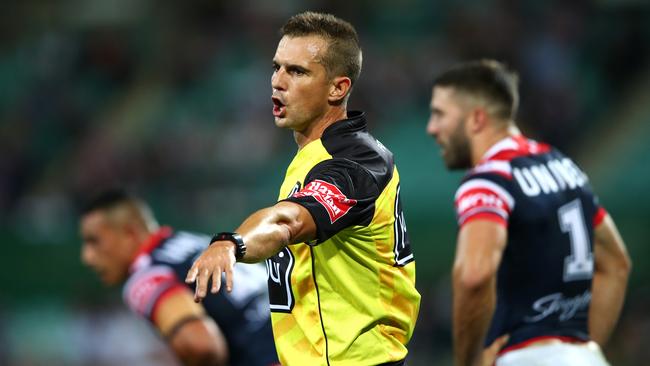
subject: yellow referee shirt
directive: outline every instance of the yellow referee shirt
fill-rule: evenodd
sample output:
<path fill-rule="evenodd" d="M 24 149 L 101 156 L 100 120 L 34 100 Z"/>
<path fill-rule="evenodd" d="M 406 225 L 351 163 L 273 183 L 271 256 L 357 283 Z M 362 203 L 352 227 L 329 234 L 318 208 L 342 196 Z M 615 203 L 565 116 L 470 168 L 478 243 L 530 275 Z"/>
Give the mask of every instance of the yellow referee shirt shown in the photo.
<path fill-rule="evenodd" d="M 406 346 L 412 334 L 419 308 L 420 296 L 415 287 L 415 265 L 409 242 L 399 197 L 399 175 L 393 161 L 392 153 L 367 132 L 365 118 L 361 112 L 349 112 L 349 118 L 335 123 L 325 130 L 321 139 L 312 142 L 300 149 L 288 168 L 278 199 L 297 203 L 309 210 L 317 225 L 317 238 L 314 242 L 289 245 L 267 261 L 269 291 L 275 341 L 281 363 L 290 366 L 338 365 L 379 365 L 403 360 L 407 354 Z"/>

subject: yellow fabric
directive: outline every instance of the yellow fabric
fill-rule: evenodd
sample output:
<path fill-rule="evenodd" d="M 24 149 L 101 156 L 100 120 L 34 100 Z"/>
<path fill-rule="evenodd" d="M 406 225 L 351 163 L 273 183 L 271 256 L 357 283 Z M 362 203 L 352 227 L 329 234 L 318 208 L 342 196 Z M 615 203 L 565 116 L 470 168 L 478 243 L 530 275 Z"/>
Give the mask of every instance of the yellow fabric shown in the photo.
<path fill-rule="evenodd" d="M 290 283 L 295 303 L 290 313 L 272 312 L 272 318 L 275 342 L 282 365 L 296 366 L 333 365 L 375 365 L 404 359 L 407 353 L 406 344 L 412 336 L 419 308 L 420 296 L 415 287 L 415 261 L 403 266 L 395 266 L 394 245 L 395 197 L 400 174 L 395 169 L 391 180 L 376 201 L 374 217 L 369 225 L 348 227 L 321 244 L 311 247 L 305 243 L 288 246 L 295 258 L 295 264 L 291 274 Z M 288 168 L 280 190 L 279 201 L 290 195 L 297 182 L 304 188 L 304 179 L 313 166 L 331 157 L 319 139 L 300 149 Z"/>

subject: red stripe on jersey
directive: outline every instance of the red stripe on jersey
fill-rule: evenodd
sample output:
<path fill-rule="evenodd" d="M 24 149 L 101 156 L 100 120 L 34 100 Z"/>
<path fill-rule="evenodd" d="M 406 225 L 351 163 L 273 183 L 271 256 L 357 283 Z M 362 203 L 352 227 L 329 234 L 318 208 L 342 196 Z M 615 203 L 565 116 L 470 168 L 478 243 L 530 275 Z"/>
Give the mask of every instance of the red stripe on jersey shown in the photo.
<path fill-rule="evenodd" d="M 594 216 L 593 219 L 593 227 L 595 228 L 602 223 L 602 222 L 607 214 L 607 211 L 602 207 L 598 207 L 597 211 Z"/>
<path fill-rule="evenodd" d="M 585 341 L 578 338 L 571 337 L 565 336 L 538 336 L 540 337 L 535 337 L 519 343 L 513 345 L 503 349 L 497 353 L 497 357 L 502 356 L 507 353 L 513 351 L 527 347 L 534 343 L 542 341 L 553 340 L 558 340 L 565 343 L 585 343 Z"/>
<path fill-rule="evenodd" d="M 478 174 L 488 173 L 495 174 L 502 176 L 509 180 L 512 179 L 512 169 L 509 161 L 497 160 L 488 160 L 480 163 L 476 166 L 470 171 L 469 175 Z"/>
<path fill-rule="evenodd" d="M 151 312 L 150 319 L 154 324 L 158 324 L 156 316 L 157 316 L 157 311 L 159 307 L 164 301 L 166 299 L 171 295 L 176 293 L 179 291 L 188 291 L 187 287 L 182 284 L 178 282 L 162 292 L 155 301 L 152 308 Z"/>
<path fill-rule="evenodd" d="M 492 221 L 505 227 L 508 225 L 508 221 L 502 216 L 494 212 L 490 211 L 483 211 L 472 215 L 463 221 L 459 226 L 462 227 L 470 222 L 477 220 L 485 220 Z"/>
<path fill-rule="evenodd" d="M 150 317 L 152 308 L 160 295 L 170 288 L 175 286 L 180 283 L 172 269 L 165 266 L 153 266 L 134 273 L 125 286 L 124 299 L 128 306 L 136 313 L 146 317 Z"/>
<path fill-rule="evenodd" d="M 172 227 L 164 226 L 157 231 L 149 236 L 142 244 L 138 250 L 135 254 L 131 263 L 135 262 L 138 257 L 142 255 L 149 254 L 166 239 L 170 237 L 173 233 Z"/>
<path fill-rule="evenodd" d="M 489 156 L 484 157 L 485 161 L 500 160 L 509 161 L 520 156 L 544 154 L 550 151 L 551 149 L 550 145 L 529 139 L 522 135 L 514 135 L 516 136 L 511 136 L 499 142 L 493 146 L 498 149 L 495 151 L 490 151 Z M 502 145 L 504 148 L 499 149 Z"/>
<path fill-rule="evenodd" d="M 512 209 L 508 203 L 506 198 L 501 195 L 494 190 L 483 186 L 478 186 L 466 190 L 455 200 L 456 212 L 459 218 L 461 218 L 472 212 L 469 211 L 476 211 L 476 213 L 487 211 L 497 210 L 503 213 L 506 219 L 509 216 Z M 467 220 L 466 216 L 463 221 Z"/>

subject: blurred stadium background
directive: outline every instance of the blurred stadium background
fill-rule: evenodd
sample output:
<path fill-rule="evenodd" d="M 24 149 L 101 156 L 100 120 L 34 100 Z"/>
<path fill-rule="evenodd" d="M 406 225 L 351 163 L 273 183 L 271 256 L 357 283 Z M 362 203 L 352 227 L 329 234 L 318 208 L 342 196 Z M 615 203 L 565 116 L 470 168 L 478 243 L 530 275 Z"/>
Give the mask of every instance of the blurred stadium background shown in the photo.
<path fill-rule="evenodd" d="M 351 99 L 351 108 L 366 110 L 374 134 L 394 152 L 401 171 L 406 217 L 417 261 L 419 287 L 423 300 L 409 365 L 450 365 L 450 318 L 449 277 L 456 231 L 451 199 L 460 176 L 444 171 L 434 142 L 425 135 L 431 76 L 456 61 L 480 57 L 497 57 L 520 71 L 522 100 L 519 122 L 529 135 L 549 141 L 574 156 L 590 176 L 602 202 L 614 216 L 627 243 L 635 265 L 624 315 L 606 352 L 615 365 L 641 365 L 650 360 L 650 286 L 648 280 L 650 253 L 650 157 L 650 3 L 644 0 L 555 1 L 473 0 L 254 1 L 86 0 L 48 1 L 3 2 L 0 20 L 0 365 L 167 365 L 173 361 L 154 333 L 121 306 L 119 289 L 105 291 L 93 275 L 79 264 L 76 204 L 80 197 L 99 188 L 123 184 L 150 200 L 162 223 L 185 229 L 209 232 L 232 228 L 256 208 L 272 204 L 295 147 L 290 132 L 275 129 L 271 114 L 270 89 L 271 61 L 278 39 L 277 30 L 290 15 L 306 9 L 330 11 L 356 25 L 364 48 L 364 71 Z"/>

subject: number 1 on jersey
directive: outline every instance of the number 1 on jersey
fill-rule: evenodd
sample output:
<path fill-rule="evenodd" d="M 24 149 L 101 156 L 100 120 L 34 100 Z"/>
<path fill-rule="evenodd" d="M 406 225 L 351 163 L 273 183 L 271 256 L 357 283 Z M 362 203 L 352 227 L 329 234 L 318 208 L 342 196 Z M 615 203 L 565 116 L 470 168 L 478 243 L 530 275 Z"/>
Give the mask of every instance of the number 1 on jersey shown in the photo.
<path fill-rule="evenodd" d="M 558 214 L 561 231 L 569 234 L 569 238 L 571 250 L 571 254 L 565 258 L 564 269 L 564 282 L 589 279 L 593 276 L 594 265 L 590 242 L 581 203 L 578 198 L 558 208 Z"/>

